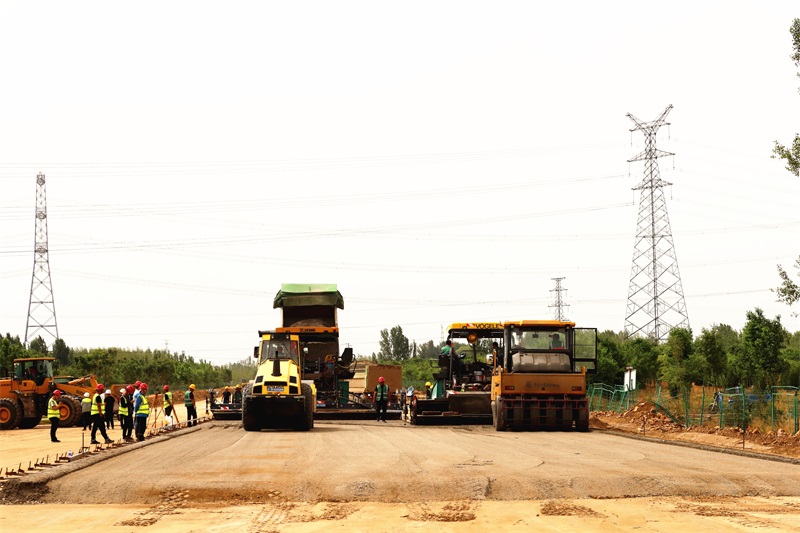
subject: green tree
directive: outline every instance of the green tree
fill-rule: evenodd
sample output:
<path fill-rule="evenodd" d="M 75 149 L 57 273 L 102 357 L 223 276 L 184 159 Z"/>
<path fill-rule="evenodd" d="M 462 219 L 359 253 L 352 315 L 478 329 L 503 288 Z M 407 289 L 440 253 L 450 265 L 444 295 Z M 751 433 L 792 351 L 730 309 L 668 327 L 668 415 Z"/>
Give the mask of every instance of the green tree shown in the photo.
<path fill-rule="evenodd" d="M 728 359 L 728 355 L 724 348 L 720 333 L 714 325 L 711 330 L 703 329 L 700 336 L 695 341 L 695 355 L 706 363 L 701 365 L 694 361 L 692 365 L 694 374 L 699 369 L 706 372 L 703 376 L 702 384 L 706 384 L 705 376 L 708 375 L 711 379 L 711 384 L 719 386 L 721 384 L 724 377 Z M 695 383 L 701 382 L 694 378 Z"/>
<path fill-rule="evenodd" d="M 778 301 L 784 302 L 788 305 L 792 305 L 800 299 L 800 285 L 792 279 L 786 271 L 782 267 L 782 265 L 777 265 L 778 271 L 782 283 L 777 289 L 773 289 L 773 292 L 776 292 L 778 296 Z M 798 277 L 800 277 L 800 256 L 794 264 L 798 271 Z"/>
<path fill-rule="evenodd" d="M 65 366 L 69 364 L 70 354 L 70 350 L 63 339 L 57 338 L 53 345 L 52 354 L 60 364 Z"/>
<path fill-rule="evenodd" d="M 637 338 L 639 337 L 628 340 L 621 345 L 621 351 L 627 366 L 631 366 L 637 370 L 637 381 L 646 384 L 656 384 L 659 374 L 658 352 L 656 342 L 648 338 Z"/>
<path fill-rule="evenodd" d="M 800 176 L 800 134 L 796 134 L 794 140 L 788 148 L 784 146 L 776 140 L 773 152 L 772 158 L 783 159 L 786 163 L 786 169 L 796 176 Z M 800 19 L 794 19 L 790 29 L 790 33 L 792 37 L 792 44 L 793 52 L 791 58 L 795 65 L 800 68 Z"/>
<path fill-rule="evenodd" d="M 692 353 L 692 335 L 691 331 L 684 328 L 673 328 L 670 332 L 667 341 L 663 347 L 659 356 L 660 372 L 660 378 L 670 384 L 671 392 L 677 395 L 677 387 L 682 386 L 687 386 L 691 383 L 691 379 L 687 370 L 686 363 Z"/>
<path fill-rule="evenodd" d="M 37 336 L 37 337 L 31 340 L 29 347 L 30 352 L 32 357 L 44 356 L 48 356 L 48 351 L 47 346 L 44 340 L 41 336 Z"/>
<path fill-rule="evenodd" d="M 747 385 L 757 385 L 764 388 L 776 384 L 780 373 L 785 367 L 785 363 L 781 356 L 781 350 L 786 340 L 787 334 L 780 322 L 780 315 L 773 320 L 766 318 L 759 307 L 754 310 L 747 312 L 747 321 L 743 329 L 740 358 L 739 358 Z"/>
<path fill-rule="evenodd" d="M 410 354 L 410 346 L 409 339 L 403 333 L 402 327 L 398 325 L 388 330 L 385 329 L 380 332 L 381 338 L 379 342 L 380 352 L 378 355 L 379 359 L 394 361 L 402 361 L 409 358 Z"/>
<path fill-rule="evenodd" d="M 0 337 L 0 366 L 2 369 L 2 376 L 9 376 L 11 372 L 14 358 L 15 359 L 27 357 L 27 351 L 25 347 L 18 336 L 12 337 L 8 332 L 5 337 Z"/>
<path fill-rule="evenodd" d="M 780 384 L 788 386 L 795 386 L 800 387 L 800 330 L 788 336 L 786 344 L 782 351 L 782 357 L 786 363 L 786 370 Z"/>
<path fill-rule="evenodd" d="M 621 341 L 618 335 L 611 331 L 606 331 L 598 334 L 598 365 L 596 374 L 590 375 L 591 383 L 618 384 L 622 383 L 626 366 L 625 359 L 621 347 Z"/>

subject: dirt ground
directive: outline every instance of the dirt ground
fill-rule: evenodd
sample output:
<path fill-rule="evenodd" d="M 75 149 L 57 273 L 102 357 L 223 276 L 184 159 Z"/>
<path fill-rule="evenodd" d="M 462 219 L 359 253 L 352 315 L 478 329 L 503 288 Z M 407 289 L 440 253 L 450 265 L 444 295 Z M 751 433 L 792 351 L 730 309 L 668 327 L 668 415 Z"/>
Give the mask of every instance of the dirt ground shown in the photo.
<path fill-rule="evenodd" d="M 721 428 L 712 421 L 702 426 L 685 428 L 669 419 L 666 415 L 657 412 L 655 405 L 649 402 L 642 402 L 622 413 L 608 412 L 592 412 L 590 427 L 597 429 L 620 431 L 631 434 L 648 436 L 661 439 L 709 445 L 734 450 L 745 450 L 768 454 L 800 458 L 800 432 L 792 433 L 784 429 L 765 430 L 754 427 L 744 432 L 738 428 Z"/>
<path fill-rule="evenodd" d="M 745 435 L 743 456 L 741 434 L 728 435 L 703 431 L 676 431 L 642 405 L 625 414 L 599 413 L 593 419 L 590 433 L 537 432 L 496 432 L 489 426 L 411 427 L 400 421 L 318 421 L 311 433 L 283 431 L 245 432 L 237 422 L 205 422 L 194 428 L 164 432 L 141 444 L 110 447 L 73 462 L 27 470 L 27 463 L 80 448 L 81 428 L 60 428 L 60 444 L 49 443 L 48 426 L 0 432 L 0 466 L 5 479 L 0 489 L 0 532 L 30 529 L 32 512 L 35 508 L 36 527 L 43 530 L 76 523 L 86 530 L 143 532 L 224 531 L 250 532 L 383 531 L 518 531 L 753 531 L 796 531 L 800 518 L 800 463 L 797 436 L 784 438 Z M 5 476 L 7 468 L 16 469 L 21 462 L 25 476 Z M 685 440 L 689 446 L 669 445 L 670 440 Z"/>

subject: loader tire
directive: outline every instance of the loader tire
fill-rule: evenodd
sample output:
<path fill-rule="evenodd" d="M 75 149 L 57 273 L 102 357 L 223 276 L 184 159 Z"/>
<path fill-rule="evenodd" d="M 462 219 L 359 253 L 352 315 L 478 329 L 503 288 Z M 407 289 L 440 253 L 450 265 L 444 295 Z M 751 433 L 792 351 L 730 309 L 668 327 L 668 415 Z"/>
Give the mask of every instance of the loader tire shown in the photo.
<path fill-rule="evenodd" d="M 242 422 L 243 428 L 247 431 L 261 431 L 261 422 L 258 418 L 258 413 L 254 412 L 249 397 L 244 397 L 242 401 Z"/>
<path fill-rule="evenodd" d="M 297 429 L 301 431 L 310 431 L 314 426 L 314 406 L 313 393 L 310 385 L 306 384 L 301 384 L 301 391 L 304 399 L 303 404 L 304 407 L 303 418 L 298 424 Z"/>
<path fill-rule="evenodd" d="M 59 423 L 59 427 L 71 427 L 77 425 L 82 417 L 81 408 L 81 404 L 76 398 L 68 396 L 61 397 L 61 405 L 59 405 L 60 416 Z"/>
<path fill-rule="evenodd" d="M 7 429 L 13 429 L 19 426 L 22 419 L 22 412 L 17 403 L 10 399 L 6 398 L 2 398 L 0 401 L 0 429 L 4 430 Z"/>

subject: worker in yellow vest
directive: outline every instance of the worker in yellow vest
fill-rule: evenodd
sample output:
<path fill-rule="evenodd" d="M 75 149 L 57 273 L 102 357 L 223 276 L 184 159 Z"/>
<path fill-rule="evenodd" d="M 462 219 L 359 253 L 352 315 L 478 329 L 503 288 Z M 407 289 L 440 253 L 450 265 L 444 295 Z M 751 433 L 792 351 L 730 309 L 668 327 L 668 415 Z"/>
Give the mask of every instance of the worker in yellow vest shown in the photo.
<path fill-rule="evenodd" d="M 51 442 L 61 442 L 57 439 L 56 434 L 60 420 L 60 412 L 59 407 L 61 395 L 61 390 L 56 389 L 48 401 L 47 416 L 51 425 L 50 434 Z"/>
<path fill-rule="evenodd" d="M 168 426 L 173 426 L 173 421 L 172 414 L 174 409 L 173 400 L 173 393 L 169 389 L 169 385 L 164 385 L 163 390 L 164 391 L 163 398 L 163 407 L 166 421 Z"/>
<path fill-rule="evenodd" d="M 389 398 L 389 387 L 385 382 L 385 378 L 381 375 L 376 386 L 374 397 L 377 417 L 377 421 L 381 421 L 386 422 L 386 415 Z"/>
<path fill-rule="evenodd" d="M 145 436 L 144 435 L 150 410 L 147 394 L 148 387 L 146 383 L 141 383 L 140 388 L 140 393 L 136 398 L 134 405 L 134 409 L 136 418 L 136 437 L 138 441 L 145 441 Z"/>
<path fill-rule="evenodd" d="M 128 442 L 132 440 L 133 422 L 132 403 L 130 395 L 132 394 L 133 388 L 131 385 L 120 389 L 120 395 L 118 412 L 120 424 L 122 429 L 122 437 L 124 441 Z"/>
<path fill-rule="evenodd" d="M 184 397 L 184 402 L 187 413 L 187 427 L 197 426 L 197 422 L 196 401 L 194 395 L 194 391 L 196 387 L 194 384 L 190 384 L 189 389 L 185 392 Z"/>
<path fill-rule="evenodd" d="M 104 402 L 102 394 L 105 390 L 104 384 L 98 384 L 96 387 L 96 391 L 92 399 L 92 406 L 91 410 L 92 422 L 92 428 L 90 444 L 100 444 L 100 442 L 96 440 L 96 436 L 98 429 L 105 440 L 105 443 L 108 444 L 113 442 L 106 433 L 104 415 L 103 417 Z"/>

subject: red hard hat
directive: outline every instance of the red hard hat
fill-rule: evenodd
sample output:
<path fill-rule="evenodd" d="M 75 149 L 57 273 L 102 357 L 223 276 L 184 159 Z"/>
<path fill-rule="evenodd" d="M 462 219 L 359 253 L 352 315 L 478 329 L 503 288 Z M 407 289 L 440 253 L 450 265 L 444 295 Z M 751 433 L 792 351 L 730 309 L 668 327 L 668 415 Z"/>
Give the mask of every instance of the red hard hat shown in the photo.
<path fill-rule="evenodd" d="M 58 389 L 56 389 L 55 391 L 54 389 L 53 395 L 58 396 L 59 396 L 63 393 Z"/>
<path fill-rule="evenodd" d="M 385 381 L 384 377 L 382 376 L 380 376 L 378 381 L 381 383 L 384 383 Z"/>
<path fill-rule="evenodd" d="M 165 392 L 169 390 L 169 386 L 168 385 L 164 385 L 163 389 Z"/>
<path fill-rule="evenodd" d="M 141 383 L 140 388 L 141 389 L 147 390 L 148 388 L 148 387 L 146 383 Z"/>
<path fill-rule="evenodd" d="M 129 394 L 133 394 L 134 390 L 134 387 L 132 385 L 128 385 L 126 388 L 126 389 Z"/>
<path fill-rule="evenodd" d="M 96 390 L 99 392 L 103 392 L 105 389 L 104 385 L 101 383 L 99 383 L 98 385 L 97 383 Z"/>
<path fill-rule="evenodd" d="M 142 383 L 142 382 L 137 380 L 134 385 L 135 387 L 139 387 Z"/>

